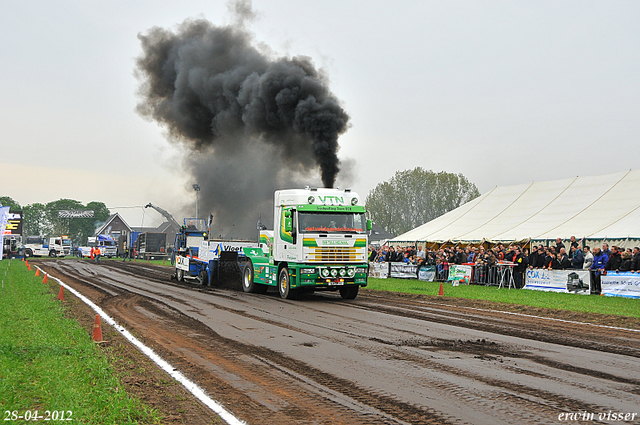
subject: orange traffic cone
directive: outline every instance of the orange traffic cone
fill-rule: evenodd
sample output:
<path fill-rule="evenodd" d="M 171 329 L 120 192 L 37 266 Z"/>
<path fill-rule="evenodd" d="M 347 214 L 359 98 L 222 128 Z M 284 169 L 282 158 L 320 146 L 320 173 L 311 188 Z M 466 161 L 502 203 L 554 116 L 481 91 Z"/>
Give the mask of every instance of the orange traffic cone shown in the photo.
<path fill-rule="evenodd" d="M 42 283 L 45 284 L 47 283 L 47 276 L 48 276 L 45 272 L 44 277 Z"/>
<path fill-rule="evenodd" d="M 28 260 L 25 260 L 26 264 L 26 267 L 30 267 L 29 266 Z"/>
<path fill-rule="evenodd" d="M 64 287 L 60 286 L 60 290 L 58 295 L 58 299 L 62 301 L 64 301 L 64 293 L 63 288 Z"/>
<path fill-rule="evenodd" d="M 100 316 L 96 313 L 93 331 L 92 340 L 95 342 L 103 342 L 103 339 L 101 327 Z"/>
<path fill-rule="evenodd" d="M 28 265 L 28 270 L 31 271 L 31 265 Z"/>
<path fill-rule="evenodd" d="M 37 269 L 35 275 L 35 276 L 39 276 L 40 274 L 39 273 L 39 269 Z"/>
<path fill-rule="evenodd" d="M 443 282 L 440 282 L 440 286 L 438 296 L 442 296 L 444 295 L 443 288 Z"/>

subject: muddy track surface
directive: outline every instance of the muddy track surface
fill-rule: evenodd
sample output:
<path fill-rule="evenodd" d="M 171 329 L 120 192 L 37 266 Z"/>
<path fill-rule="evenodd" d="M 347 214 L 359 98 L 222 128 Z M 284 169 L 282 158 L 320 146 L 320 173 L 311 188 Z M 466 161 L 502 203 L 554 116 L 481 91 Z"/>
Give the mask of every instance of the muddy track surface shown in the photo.
<path fill-rule="evenodd" d="M 483 305 L 448 305 L 434 298 L 416 299 L 367 292 L 348 302 L 333 293 L 316 293 L 295 301 L 281 300 L 275 291 L 262 295 L 243 293 L 233 289 L 203 288 L 196 284 L 178 284 L 170 279 L 171 269 L 140 263 L 104 262 L 98 266 L 85 260 L 42 261 L 43 267 L 94 301 L 240 419 L 250 424 L 558 424 L 558 415 L 567 412 L 594 413 L 597 424 L 599 412 L 640 413 L 640 332 L 608 326 L 577 323 L 573 314 L 568 321 L 491 311 Z"/>

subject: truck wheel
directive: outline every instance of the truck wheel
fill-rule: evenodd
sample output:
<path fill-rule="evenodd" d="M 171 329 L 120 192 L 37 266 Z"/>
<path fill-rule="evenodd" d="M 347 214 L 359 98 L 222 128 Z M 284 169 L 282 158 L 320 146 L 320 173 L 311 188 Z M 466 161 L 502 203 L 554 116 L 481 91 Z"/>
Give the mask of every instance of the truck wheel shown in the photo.
<path fill-rule="evenodd" d="M 33 253 L 31 249 L 26 249 L 24 252 L 25 259 L 26 258 L 28 258 L 33 256 Z"/>
<path fill-rule="evenodd" d="M 51 250 L 49 253 L 49 256 L 52 257 L 56 257 L 56 255 L 57 255 L 55 250 Z"/>
<path fill-rule="evenodd" d="M 359 286 L 350 286 L 348 287 L 344 287 L 339 289 L 341 297 L 344 299 L 355 299 L 357 295 L 359 290 Z"/>
<path fill-rule="evenodd" d="M 184 280 L 184 271 L 181 269 L 176 268 L 176 280 L 179 282 L 183 282 Z"/>
<path fill-rule="evenodd" d="M 255 291 L 255 286 L 253 280 L 254 276 L 253 265 L 251 260 L 249 259 L 246 263 L 243 270 L 242 286 L 244 292 L 251 293 Z"/>
<path fill-rule="evenodd" d="M 295 290 L 291 289 L 290 277 L 288 272 L 288 268 L 285 267 L 280 270 L 278 281 L 278 285 L 279 291 L 281 298 L 286 299 L 294 299 L 296 294 Z"/>
<path fill-rule="evenodd" d="M 202 270 L 199 277 L 200 279 L 201 284 L 204 286 L 209 286 L 208 273 L 206 270 Z"/>

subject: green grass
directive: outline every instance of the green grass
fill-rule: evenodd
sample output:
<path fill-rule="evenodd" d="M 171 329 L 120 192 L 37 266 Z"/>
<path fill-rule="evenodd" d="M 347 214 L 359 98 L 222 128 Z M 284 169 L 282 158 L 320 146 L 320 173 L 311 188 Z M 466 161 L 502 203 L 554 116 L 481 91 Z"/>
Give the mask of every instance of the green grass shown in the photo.
<path fill-rule="evenodd" d="M 3 282 L 3 290 L 0 294 L 0 410 L 6 420 L 6 411 L 17 411 L 19 415 L 37 410 L 40 416 L 47 411 L 72 411 L 73 422 L 85 424 L 117 424 L 162 423 L 158 413 L 125 393 L 108 362 L 85 330 L 75 321 L 64 317 L 61 303 L 42 281 L 42 277 L 34 277 L 35 271 L 28 271 L 24 262 L 16 260 L 8 261 L 2 260 L 0 264 L 0 278 Z"/>
<path fill-rule="evenodd" d="M 566 310 L 579 312 L 609 314 L 640 318 L 640 300 L 620 297 L 608 297 L 592 295 L 582 295 L 548 292 L 532 290 L 498 288 L 494 286 L 489 287 L 478 285 L 463 285 L 455 287 L 445 282 L 443 286 L 445 297 L 456 297 L 460 298 L 484 300 L 502 303 L 524 305 L 536 307 Z M 388 291 L 416 294 L 437 295 L 439 290 L 440 282 L 424 282 L 414 279 L 399 279 L 391 278 L 385 279 L 369 278 L 367 288 L 371 290 Z"/>

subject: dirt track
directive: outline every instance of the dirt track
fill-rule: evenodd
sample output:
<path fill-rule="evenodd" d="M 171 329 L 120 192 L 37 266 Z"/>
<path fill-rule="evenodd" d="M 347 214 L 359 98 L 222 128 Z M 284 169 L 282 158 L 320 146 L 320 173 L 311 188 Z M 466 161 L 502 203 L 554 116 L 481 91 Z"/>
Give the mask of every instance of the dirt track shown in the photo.
<path fill-rule="evenodd" d="M 250 424 L 430 424 L 441 423 L 500 424 L 558 423 L 558 415 L 565 412 L 594 412 L 596 424 L 600 412 L 640 413 L 640 332 L 495 312 L 454 305 L 434 297 L 410 298 L 366 293 L 349 302 L 332 293 L 319 293 L 295 301 L 281 300 L 275 291 L 264 295 L 249 294 L 227 289 L 203 289 L 169 280 L 171 269 L 139 263 L 105 262 L 97 266 L 85 260 L 43 261 L 43 267 L 100 305 L 106 311 L 227 407 L 234 415 Z M 638 321 L 628 320 L 625 325 L 640 328 Z M 210 423 L 206 417 L 200 417 L 196 423 Z M 580 319 L 569 313 L 569 320 Z"/>

